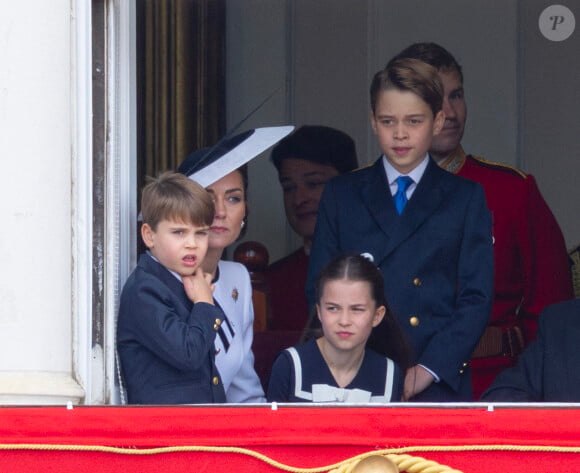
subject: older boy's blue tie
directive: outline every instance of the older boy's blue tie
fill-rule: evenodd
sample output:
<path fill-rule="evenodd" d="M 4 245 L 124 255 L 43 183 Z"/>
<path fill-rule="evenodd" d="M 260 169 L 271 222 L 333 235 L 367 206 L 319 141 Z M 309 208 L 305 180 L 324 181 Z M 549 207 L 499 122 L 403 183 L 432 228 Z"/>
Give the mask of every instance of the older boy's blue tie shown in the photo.
<path fill-rule="evenodd" d="M 408 176 L 400 176 L 396 179 L 398 188 L 394 196 L 394 200 L 396 208 L 399 214 L 401 214 L 407 202 L 407 197 L 406 192 L 409 186 L 414 182 L 412 178 Z"/>

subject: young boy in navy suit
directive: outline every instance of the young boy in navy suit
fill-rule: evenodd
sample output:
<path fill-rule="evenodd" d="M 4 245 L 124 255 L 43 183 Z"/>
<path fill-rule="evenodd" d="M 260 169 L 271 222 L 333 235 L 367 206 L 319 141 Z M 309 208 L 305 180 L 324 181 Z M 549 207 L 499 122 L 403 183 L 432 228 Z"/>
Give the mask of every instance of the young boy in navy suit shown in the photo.
<path fill-rule="evenodd" d="M 210 225 L 214 215 L 214 205 L 210 195 L 200 185 L 181 174 L 166 173 L 148 184 L 143 190 L 141 207 L 143 222 L 141 234 L 148 251 L 141 255 L 137 266 L 126 282 L 121 295 L 117 335 L 118 351 L 129 404 L 180 404 L 225 402 L 224 388 L 214 362 L 214 339 L 223 318 L 223 312 L 214 305 L 210 275 L 205 275 L 200 266 L 207 252 Z"/>
<path fill-rule="evenodd" d="M 374 76 L 371 86 L 371 125 L 383 153 L 374 165 L 332 179 L 326 185 L 320 205 L 308 272 L 307 297 L 312 305 L 314 281 L 321 268 L 332 258 L 342 252 L 367 253 L 381 270 L 385 280 L 385 296 L 414 350 L 414 360 L 405 377 L 404 400 L 429 401 L 470 401 L 472 397 L 469 369 L 469 358 L 488 321 L 493 292 L 493 260 L 490 215 L 481 186 L 441 170 L 428 154 L 432 139 L 443 127 L 445 117 L 442 110 L 443 88 L 435 68 L 418 60 L 401 58 Z M 379 325 L 372 343 L 379 344 L 384 336 Z"/>

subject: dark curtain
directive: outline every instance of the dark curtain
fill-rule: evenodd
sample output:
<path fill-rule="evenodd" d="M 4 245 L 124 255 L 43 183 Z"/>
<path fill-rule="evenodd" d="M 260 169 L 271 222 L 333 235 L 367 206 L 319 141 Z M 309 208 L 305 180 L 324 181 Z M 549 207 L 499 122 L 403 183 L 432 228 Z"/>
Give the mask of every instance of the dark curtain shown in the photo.
<path fill-rule="evenodd" d="M 225 0 L 137 0 L 137 134 L 139 194 L 147 176 L 156 176 L 163 171 L 176 168 L 189 152 L 197 148 L 215 143 L 225 132 L 225 50 Z"/>

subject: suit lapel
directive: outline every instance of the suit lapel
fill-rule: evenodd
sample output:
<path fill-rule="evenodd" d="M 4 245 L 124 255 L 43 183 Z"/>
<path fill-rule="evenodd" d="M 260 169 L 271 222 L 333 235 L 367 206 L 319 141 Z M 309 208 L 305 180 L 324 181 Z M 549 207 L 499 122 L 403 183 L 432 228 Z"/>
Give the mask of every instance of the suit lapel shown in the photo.
<path fill-rule="evenodd" d="M 188 312 L 191 311 L 193 304 L 187 296 L 182 283 L 175 276 L 159 263 L 156 261 L 148 254 L 142 254 L 138 263 L 141 268 L 145 270 L 145 271 L 154 275 L 164 283 L 175 295 L 187 310 Z"/>
<path fill-rule="evenodd" d="M 396 249 L 400 244 L 406 240 L 438 209 L 450 190 L 443 182 L 446 171 L 441 170 L 435 162 L 430 160 L 424 174 L 407 205 L 402 215 L 398 216 L 389 188 L 381 157 L 373 167 L 368 186 L 363 186 L 362 193 L 363 199 L 385 236 L 385 245 L 376 256 L 376 261 L 377 266 Z"/>
<path fill-rule="evenodd" d="M 368 168 L 367 180 L 361 184 L 361 196 L 364 204 L 369 210 L 371 215 L 387 238 L 390 238 L 393 231 L 393 227 L 398 218 L 397 212 L 394 203 L 393 198 L 390 193 L 385 171 L 381 158 L 378 159 L 372 167 Z"/>

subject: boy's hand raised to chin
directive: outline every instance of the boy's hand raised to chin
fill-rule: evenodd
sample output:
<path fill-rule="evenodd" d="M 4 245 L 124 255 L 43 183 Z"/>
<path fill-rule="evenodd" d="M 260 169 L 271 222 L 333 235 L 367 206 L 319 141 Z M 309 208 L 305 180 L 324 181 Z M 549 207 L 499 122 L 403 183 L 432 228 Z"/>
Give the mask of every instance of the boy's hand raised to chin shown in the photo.
<path fill-rule="evenodd" d="M 213 295 L 214 285 L 211 284 L 212 276 L 210 273 L 204 273 L 201 268 L 196 270 L 194 274 L 190 276 L 182 276 L 182 279 L 186 293 L 190 300 L 194 303 L 205 302 L 213 305 Z"/>

